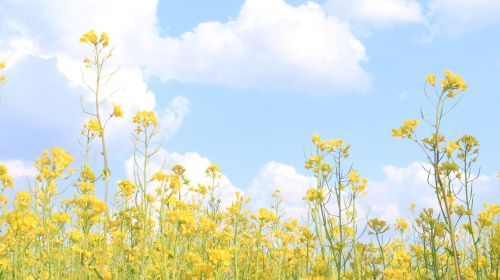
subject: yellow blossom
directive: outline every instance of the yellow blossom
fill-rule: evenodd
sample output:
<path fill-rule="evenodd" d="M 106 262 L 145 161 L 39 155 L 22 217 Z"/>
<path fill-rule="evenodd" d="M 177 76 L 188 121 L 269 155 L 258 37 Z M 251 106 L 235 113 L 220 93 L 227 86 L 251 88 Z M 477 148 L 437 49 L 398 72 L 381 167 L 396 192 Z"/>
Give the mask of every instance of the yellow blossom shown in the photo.
<path fill-rule="evenodd" d="M 137 188 L 131 181 L 127 180 L 121 180 L 120 182 L 119 180 L 118 186 L 120 190 L 124 195 L 125 197 L 129 197 L 134 193 Z"/>
<path fill-rule="evenodd" d="M 2 164 L 0 164 L 0 191 L 2 187 L 3 188 L 13 188 L 14 184 L 13 178 L 8 174 L 8 170 L 6 166 Z"/>
<path fill-rule="evenodd" d="M 313 144 L 318 145 L 320 141 L 320 136 L 316 133 L 314 133 L 312 137 L 312 140 Z"/>
<path fill-rule="evenodd" d="M 100 124 L 98 120 L 94 118 L 91 119 L 90 118 L 84 126 L 84 129 L 90 132 L 99 136 L 102 136 L 102 131 L 103 131 Z"/>
<path fill-rule="evenodd" d="M 113 104 L 112 103 L 113 107 L 113 111 L 112 116 L 117 117 L 123 117 L 123 111 L 119 105 Z"/>
<path fill-rule="evenodd" d="M 157 125 L 157 118 L 154 112 L 150 111 L 141 111 L 136 114 L 133 118 L 133 123 L 137 124 L 136 130 L 137 134 L 138 134 L 146 129 L 146 128 L 151 126 L 156 127 Z"/>
<path fill-rule="evenodd" d="M 22 191 L 17 193 L 15 198 L 16 200 L 16 207 L 23 209 L 27 209 L 30 206 L 31 202 L 31 196 L 28 192 L 24 191 Z"/>
<path fill-rule="evenodd" d="M 462 77 L 446 69 L 445 72 L 445 78 L 441 80 L 441 87 L 445 90 L 451 91 L 456 90 L 465 90 L 468 88 L 464 81 Z M 449 96 L 451 97 L 455 96 L 453 95 L 455 94 L 451 94 L 454 96 Z"/>
<path fill-rule="evenodd" d="M 349 173 L 349 180 L 352 185 L 356 184 L 356 183 L 360 182 L 360 177 L 358 173 L 354 170 L 351 170 Z"/>
<path fill-rule="evenodd" d="M 393 128 L 392 131 L 392 136 L 398 138 L 413 138 L 413 135 L 415 130 L 419 123 L 419 120 L 406 120 L 400 128 Z"/>
<path fill-rule="evenodd" d="M 105 47 L 109 45 L 109 38 L 107 34 L 103 32 L 102 34 L 101 32 L 101 36 L 99 40 L 99 42 L 103 45 L 101 46 Z"/>
<path fill-rule="evenodd" d="M 402 233 L 408 230 L 409 226 L 406 220 L 402 218 L 398 218 L 396 221 L 396 230 Z"/>
<path fill-rule="evenodd" d="M 91 30 L 86 33 L 80 38 L 80 42 L 85 43 L 91 43 L 95 45 L 98 43 L 98 39 L 97 35 L 94 30 Z"/>
<path fill-rule="evenodd" d="M 425 81 L 432 85 L 433 86 L 435 86 L 436 81 L 435 79 L 435 75 L 433 74 L 429 74 L 428 76 L 427 74 Z"/>
<path fill-rule="evenodd" d="M 445 149 L 446 152 L 450 157 L 456 149 L 460 148 L 460 147 L 457 143 L 456 141 L 448 141 L 448 144 Z"/>

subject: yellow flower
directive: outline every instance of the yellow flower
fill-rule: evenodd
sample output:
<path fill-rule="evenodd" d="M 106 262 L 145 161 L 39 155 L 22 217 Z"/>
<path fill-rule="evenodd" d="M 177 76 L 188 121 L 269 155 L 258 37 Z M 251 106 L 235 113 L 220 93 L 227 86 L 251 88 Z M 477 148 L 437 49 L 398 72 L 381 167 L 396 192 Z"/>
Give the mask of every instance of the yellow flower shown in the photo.
<path fill-rule="evenodd" d="M 401 129 L 399 128 L 393 128 L 392 131 L 392 136 L 396 138 L 402 138 L 404 135 Z"/>
<path fill-rule="evenodd" d="M 69 166 L 73 160 L 72 156 L 62 148 L 56 147 L 51 150 L 52 154 L 52 161 L 54 165 L 54 169 L 59 173 L 61 172 Z"/>
<path fill-rule="evenodd" d="M 428 74 L 425 79 L 425 81 L 432 85 L 433 86 L 435 86 L 436 81 L 435 80 L 435 75 L 433 74 Z"/>
<path fill-rule="evenodd" d="M 120 182 L 119 180 L 118 186 L 120 190 L 124 195 L 125 197 L 129 197 L 134 193 L 137 188 L 131 181 L 127 180 L 121 180 Z"/>
<path fill-rule="evenodd" d="M 8 175 L 8 171 L 7 167 L 1 164 L 0 165 L 0 183 L 3 188 L 13 188 L 14 186 L 14 182 L 12 177 Z M 1 187 L 0 189 L 1 191 Z"/>
<path fill-rule="evenodd" d="M 119 105 L 113 104 L 112 103 L 113 107 L 113 111 L 112 116 L 119 117 L 123 117 L 123 111 Z"/>
<path fill-rule="evenodd" d="M 446 69 L 445 72 L 445 78 L 440 81 L 441 83 L 441 87 L 445 90 L 451 91 L 456 90 L 466 90 L 468 87 L 465 83 L 462 77 Z M 455 93 L 452 93 L 449 97 L 453 97 Z"/>
<path fill-rule="evenodd" d="M 260 208 L 257 212 L 257 216 L 260 221 L 265 224 L 266 223 L 274 221 L 278 220 L 277 219 L 276 215 L 272 212 L 270 211 L 266 208 Z"/>
<path fill-rule="evenodd" d="M 316 201 L 320 202 L 324 200 L 326 198 L 326 194 L 324 190 L 325 189 L 317 190 L 316 189 L 312 187 L 307 190 L 306 195 L 303 199 L 309 201 Z"/>
<path fill-rule="evenodd" d="M 96 188 L 95 187 L 93 183 L 85 182 L 82 182 L 78 183 L 78 188 L 81 192 L 85 192 L 92 191 Z"/>
<path fill-rule="evenodd" d="M 456 141 L 448 141 L 448 145 L 445 148 L 446 153 L 450 156 L 451 156 L 456 149 L 460 148 L 460 147 L 457 143 Z"/>
<path fill-rule="evenodd" d="M 413 138 L 413 135 L 415 130 L 419 123 L 419 120 L 405 120 L 402 127 L 398 128 L 393 128 L 392 131 L 392 136 L 398 138 L 409 138 L 409 139 Z"/>
<path fill-rule="evenodd" d="M 178 176 L 172 176 L 170 183 L 170 187 L 172 190 L 177 191 L 181 188 L 182 185 L 180 180 Z"/>
<path fill-rule="evenodd" d="M 146 129 L 146 128 L 151 126 L 156 127 L 157 125 L 157 118 L 154 112 L 150 111 L 141 111 L 136 114 L 133 118 L 133 123 L 137 124 L 138 125 L 136 128 L 136 133 L 138 134 Z"/>
<path fill-rule="evenodd" d="M 80 42 L 85 43 L 91 43 L 95 45 L 97 45 L 98 41 L 98 39 L 97 35 L 94 30 L 91 30 L 86 33 L 80 38 Z"/>
<path fill-rule="evenodd" d="M 360 177 L 358 173 L 355 170 L 351 170 L 349 173 L 349 180 L 351 184 L 354 184 L 359 182 L 360 181 Z"/>
<path fill-rule="evenodd" d="M 320 136 L 316 133 L 314 133 L 312 137 L 312 140 L 313 144 L 318 145 L 320 141 Z"/>
<path fill-rule="evenodd" d="M 415 209 L 416 205 L 416 203 L 412 202 L 410 204 L 410 210 L 413 211 Z"/>
<path fill-rule="evenodd" d="M 101 46 L 105 47 L 109 45 L 109 38 L 106 33 L 103 32 L 100 37 L 99 42 L 103 45 Z"/>
<path fill-rule="evenodd" d="M 80 176 L 83 181 L 89 182 L 93 183 L 94 181 L 95 183 L 96 177 L 91 168 L 86 164 L 85 164 L 80 173 Z"/>
<path fill-rule="evenodd" d="M 353 191 L 361 193 L 361 195 L 365 195 L 366 193 L 366 186 L 368 182 L 369 181 L 365 178 L 364 178 L 359 185 L 354 185 L 353 187 Z"/>
<path fill-rule="evenodd" d="M 53 220 L 57 223 L 65 223 L 70 222 L 71 219 L 69 214 L 66 212 L 65 212 L 57 213 L 57 212 L 52 214 L 52 220 Z"/>
<path fill-rule="evenodd" d="M 70 165 L 73 160 L 72 156 L 62 148 L 57 147 L 50 150 L 50 154 L 47 150 L 42 153 L 42 156 L 35 161 L 35 168 L 39 171 L 39 175 L 35 178 L 39 181 L 46 180 L 52 180 L 62 175 L 66 168 Z"/>
<path fill-rule="evenodd" d="M 31 194 L 25 191 L 21 191 L 16 194 L 15 201 L 16 199 L 15 203 L 16 207 L 22 209 L 26 209 L 30 206 L 31 202 Z"/>
<path fill-rule="evenodd" d="M 162 171 L 159 171 L 154 173 L 151 178 L 151 181 L 156 181 L 160 182 L 165 181 L 169 179 L 169 175 Z"/>
<path fill-rule="evenodd" d="M 209 259 L 214 264 L 223 264 L 224 266 L 228 266 L 231 264 L 232 256 L 231 252 L 227 250 L 221 249 L 208 249 L 207 251 Z"/>
<path fill-rule="evenodd" d="M 178 164 L 177 164 L 175 165 L 171 168 L 171 169 L 173 173 L 179 176 L 183 176 L 186 170 L 182 165 Z"/>
<path fill-rule="evenodd" d="M 150 203 L 154 202 L 155 199 L 153 195 L 149 194 L 146 195 L 146 200 Z"/>
<path fill-rule="evenodd" d="M 198 186 L 196 190 L 196 191 L 202 195 L 205 195 L 207 193 L 207 189 L 204 185 L 200 184 L 198 184 Z"/>
<path fill-rule="evenodd" d="M 4 83 L 5 82 L 6 78 L 4 75 L 0 75 L 0 84 Z M 0 70 L 5 68 L 6 63 L 2 61 L 0 61 Z"/>
<path fill-rule="evenodd" d="M 396 221 L 396 227 L 395 225 L 396 230 L 402 233 L 408 230 L 409 226 L 409 225 L 405 219 L 403 218 L 398 218 Z"/>
<path fill-rule="evenodd" d="M 221 171 L 218 165 L 213 163 L 211 163 L 207 168 L 205 171 L 206 176 L 210 178 L 219 178 L 222 176 Z"/>
<path fill-rule="evenodd" d="M 92 134 L 98 135 L 100 138 L 102 134 L 102 130 L 100 125 L 97 119 L 93 118 L 91 120 L 90 118 L 84 126 L 84 131 L 87 131 L 91 133 Z"/>
<path fill-rule="evenodd" d="M 387 225 L 385 220 L 377 219 L 379 218 L 375 218 L 368 221 L 368 227 L 373 231 L 369 231 L 370 234 L 370 232 L 373 234 L 378 234 L 387 232 L 389 229 L 389 227 Z"/>
<path fill-rule="evenodd" d="M 444 172 L 444 174 L 449 175 L 454 172 L 458 172 L 459 168 L 457 164 L 453 162 L 444 162 L 440 165 L 438 169 L 440 172 Z"/>

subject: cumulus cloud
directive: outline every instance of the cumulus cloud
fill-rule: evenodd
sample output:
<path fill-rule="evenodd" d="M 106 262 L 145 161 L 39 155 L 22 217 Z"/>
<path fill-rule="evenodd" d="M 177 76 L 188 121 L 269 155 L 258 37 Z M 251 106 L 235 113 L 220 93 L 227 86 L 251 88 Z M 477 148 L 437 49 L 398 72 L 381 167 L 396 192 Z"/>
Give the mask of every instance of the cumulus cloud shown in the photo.
<path fill-rule="evenodd" d="M 382 180 L 378 180 L 369 181 L 366 198 L 360 199 L 362 207 L 371 211 L 374 216 L 383 217 L 389 221 L 393 221 L 399 216 L 408 216 L 410 203 L 415 202 L 418 209 L 425 208 L 433 208 L 439 211 L 439 206 L 436 200 L 434 191 L 427 183 L 427 172 L 423 169 L 432 167 L 427 163 L 417 162 L 412 162 L 406 166 L 398 167 L 391 165 L 384 166 L 382 169 L 384 176 Z M 476 210 L 480 209 L 483 203 L 492 203 L 491 198 L 491 193 L 497 191 L 494 186 L 499 181 L 492 176 L 484 175 L 480 175 L 474 183 L 475 205 Z"/>
<path fill-rule="evenodd" d="M 30 55 L 34 55 L 38 54 L 38 51 L 35 42 L 29 38 L 18 36 L 13 36 L 6 38 L 0 39 L 0 56 L 3 60 L 8 59 L 8 66 L 7 71 L 23 60 Z"/>
<path fill-rule="evenodd" d="M 348 25 L 326 15 L 319 5 L 312 3 L 294 7 L 281 0 L 247 0 L 242 7 L 237 19 L 224 22 L 202 22 L 193 30 L 178 37 L 165 37 L 160 35 L 157 19 L 158 0 L 135 1 L 131 0 L 113 0 L 107 1 L 18 0 L 1 2 L 0 7 L 0 57 L 8 62 L 7 71 L 12 71 L 22 60 L 35 61 L 45 68 L 22 75 L 22 80 L 50 79 L 50 77 L 65 78 L 70 87 L 43 85 L 44 93 L 29 91 L 22 93 L 30 100 L 36 100 L 36 107 L 17 107 L 20 115 L 30 115 L 33 108 L 44 108 L 44 131 L 60 131 L 61 116 L 71 116 L 71 127 L 77 127 L 84 121 L 82 117 L 74 117 L 79 110 L 78 97 L 83 94 L 86 107 L 92 109 L 93 95 L 85 90 L 81 71 L 83 58 L 89 55 L 91 49 L 77 41 L 82 34 L 92 28 L 98 32 L 105 31 L 110 35 L 111 45 L 115 47 L 108 71 L 120 68 L 111 81 L 101 92 L 104 97 L 116 91 L 108 101 L 121 105 L 125 113 L 125 119 L 109 122 L 108 140 L 116 142 L 128 137 L 131 116 L 140 110 L 154 110 L 159 114 L 160 126 L 165 137 L 171 137 L 178 129 L 189 112 L 189 100 L 180 97 L 172 101 L 171 107 L 159 108 L 154 94 L 147 86 L 147 77 L 152 75 L 167 80 L 197 83 L 212 83 L 237 87 L 284 88 L 302 91 L 332 93 L 366 89 L 370 83 L 370 78 L 360 65 L 367 59 L 363 44 L 351 34 Z M 45 110 L 53 107 L 55 91 L 59 101 L 68 103 L 56 110 Z M 104 115 L 110 114 L 112 107 L 106 105 L 102 109 Z M 18 92 L 12 91 L 10 96 L 22 96 Z M 92 76 L 85 72 L 88 81 L 92 83 Z M 10 106 L 11 99 L 4 102 L 5 106 Z M 75 135 L 66 133 L 65 139 Z M 28 98 L 36 93 L 36 98 Z M 29 131 L 21 127 L 19 131 Z"/>
<path fill-rule="evenodd" d="M 385 27 L 399 24 L 410 23 L 419 23 L 423 22 L 425 18 L 422 12 L 422 8 L 418 1 L 412 0 L 328 0 L 324 5 L 325 10 L 330 14 L 350 22 L 367 24 L 378 27 Z"/>
<path fill-rule="evenodd" d="M 284 213 L 286 218 L 303 218 L 307 213 L 306 205 L 302 199 L 308 187 L 315 185 L 315 179 L 298 173 L 294 167 L 282 163 L 274 162 L 267 162 L 259 171 L 248 187 L 244 189 L 234 186 L 226 175 L 223 174 L 219 184 L 218 192 L 221 198 L 223 206 L 227 206 L 234 200 L 236 191 L 251 199 L 249 207 L 255 211 L 262 207 L 269 208 L 273 202 L 272 193 L 278 188 L 284 198 Z M 161 148 L 150 163 L 150 173 L 160 170 L 163 165 L 164 170 L 170 170 L 172 166 L 179 164 L 186 168 L 186 175 L 192 185 L 202 184 L 207 185 L 211 183 L 210 179 L 206 177 L 205 171 L 212 162 L 208 159 L 195 152 L 188 152 L 183 154 L 175 152 L 169 152 Z M 129 179 L 133 180 L 134 176 L 134 171 L 133 167 L 134 159 L 135 158 L 131 157 L 126 160 L 125 165 L 126 174 Z"/>
<path fill-rule="evenodd" d="M 417 210 L 424 208 L 430 208 L 439 209 L 433 190 L 427 183 L 427 172 L 423 169 L 431 167 L 426 163 L 418 162 L 412 162 L 406 166 L 398 167 L 391 165 L 384 166 L 382 170 L 383 176 L 381 180 L 369 180 L 366 196 L 357 199 L 359 221 L 364 221 L 366 217 L 370 218 L 377 217 L 392 223 L 399 217 L 406 217 L 410 216 L 409 205 L 413 202 L 417 204 Z M 272 195 L 275 190 L 279 188 L 284 199 L 283 208 L 285 218 L 293 218 L 302 219 L 306 217 L 308 209 L 303 199 L 308 188 L 316 185 L 316 179 L 312 176 L 300 174 L 293 166 L 282 163 L 271 161 L 261 167 L 249 186 L 242 188 L 234 186 L 228 177 L 223 175 L 220 186 L 220 193 L 224 205 L 229 205 L 233 200 L 237 191 L 252 199 L 249 208 L 255 211 L 262 207 L 269 208 L 274 201 Z M 209 184 L 204 172 L 211 162 L 208 158 L 193 152 L 182 154 L 174 152 L 168 152 L 162 149 L 152 162 L 150 170 L 159 170 L 164 162 L 167 170 L 176 164 L 182 164 L 186 169 L 187 177 L 195 184 Z M 492 203 L 491 198 L 492 191 L 498 191 L 496 186 L 500 180 L 488 175 L 480 175 L 474 184 L 475 202 L 475 210 L 481 209 L 483 203 Z M 133 178 L 133 158 L 131 157 L 125 163 L 126 172 L 129 178 Z"/>
<path fill-rule="evenodd" d="M 367 195 L 358 199 L 359 218 L 363 221 L 365 217 L 376 217 L 384 219 L 392 223 L 399 217 L 406 217 L 410 216 L 409 205 L 413 202 L 417 204 L 417 209 L 430 208 L 439 209 L 433 189 L 427 183 L 427 172 L 423 169 L 431 167 L 426 163 L 420 162 L 412 162 L 405 166 L 399 167 L 389 165 L 382 167 L 383 176 L 381 180 L 369 180 L 367 187 Z M 247 195 L 255 200 L 253 209 L 270 206 L 272 202 L 271 194 L 278 187 L 284 196 L 286 216 L 300 218 L 307 214 L 307 209 L 303 200 L 307 188 L 316 184 L 315 178 L 298 173 L 294 167 L 285 164 L 274 162 L 269 162 L 263 166 L 246 191 Z M 494 176 L 480 175 L 474 183 L 475 202 L 474 206 L 477 212 L 484 203 L 492 203 L 491 192 L 498 192 L 498 180 Z"/>
<path fill-rule="evenodd" d="M 312 1 L 296 7 L 281 0 L 246 0 L 235 20 L 202 22 L 192 30 L 177 37 L 161 36 L 157 18 L 158 0 L 135 1 L 131 0 L 88 1 L 38 0 L 5 1 L 0 8 L 2 26 L 1 31 L 0 52 L 15 61 L 26 55 L 34 54 L 45 57 L 55 57 L 60 71 L 66 75 L 72 84 L 78 85 L 81 79 L 79 65 L 87 50 L 77 42 L 80 35 L 92 27 L 109 33 L 115 47 L 115 60 L 123 67 L 115 81 L 122 86 L 121 100 L 131 100 L 124 107 L 147 108 L 155 107 L 154 94 L 147 90 L 143 75 L 157 76 L 165 80 L 174 80 L 191 83 L 207 83 L 249 88 L 280 88 L 311 92 L 334 93 L 350 91 L 362 91 L 369 87 L 371 78 L 361 65 L 367 58 L 364 46 L 351 32 L 349 25 L 358 22 L 365 23 L 371 26 L 388 26 L 404 23 L 424 23 L 444 32 L 461 32 L 478 28 L 498 22 L 500 6 L 496 0 L 483 0 L 474 1 L 430 0 L 425 6 L 414 0 L 328 0 L 322 7 Z"/>
<path fill-rule="evenodd" d="M 280 88 L 304 91 L 319 91 L 331 93 L 353 90 L 364 90 L 369 86 L 371 78 L 361 67 L 361 62 L 367 60 L 364 46 L 350 31 L 348 25 L 326 15 L 320 6 L 312 2 L 296 7 L 288 4 L 282 0 L 246 0 L 237 18 L 226 22 L 202 22 L 193 31 L 185 33 L 178 38 L 157 38 L 151 46 L 154 50 L 150 52 L 151 56 L 145 58 L 148 73 L 158 75 L 167 80 L 173 79 L 185 82 L 212 83 L 239 87 Z"/>
<path fill-rule="evenodd" d="M 80 35 L 91 27 L 108 32 L 116 49 L 116 60 L 135 71 L 140 64 L 149 75 L 158 76 L 165 80 L 174 80 L 185 82 L 218 84 L 238 87 L 265 88 L 282 88 L 303 91 L 319 91 L 334 93 L 365 89 L 369 86 L 371 78 L 361 67 L 361 63 L 367 60 L 364 45 L 351 34 L 348 25 L 326 15 L 320 6 L 312 2 L 295 7 L 282 0 L 246 0 L 237 18 L 226 22 L 202 22 L 193 30 L 176 37 L 161 37 L 156 19 L 157 0 L 140 1 L 64 1 L 60 0 L 32 1 L 20 0 L 7 4 L 3 14 L 5 21 L 14 22 L 32 38 L 36 38 L 42 54 L 58 57 L 60 69 L 73 82 L 80 80 L 78 65 L 84 54 L 77 41 Z M 144 93 L 138 80 L 136 87 L 132 86 L 136 102 L 142 103 L 140 95 Z M 43 21 L 44 33 L 37 33 Z M 121 82 L 128 82 L 129 78 L 116 78 Z"/>
<path fill-rule="evenodd" d="M 151 173 L 158 171 L 163 167 L 165 171 L 171 170 L 174 165 L 179 164 L 183 166 L 186 170 L 186 175 L 192 185 L 202 184 L 207 185 L 211 183 L 211 179 L 207 178 L 205 172 L 211 163 L 209 159 L 195 152 L 190 152 L 182 154 L 175 152 L 169 152 L 161 148 L 156 155 L 151 160 L 149 169 Z M 234 186 L 227 177 L 223 174 L 219 182 L 219 187 L 217 191 L 221 198 L 223 207 L 229 205 L 233 200 L 235 198 L 236 192 L 244 193 L 242 190 Z M 125 168 L 128 179 L 134 180 L 134 159 L 133 156 L 125 160 Z"/>
<path fill-rule="evenodd" d="M 120 105 L 124 112 L 124 119 L 111 122 L 109 136 L 123 139 L 129 131 L 129 121 L 132 115 L 141 110 L 156 110 L 159 116 L 160 126 L 166 137 L 171 137 L 179 127 L 183 117 L 187 115 L 189 103 L 187 99 L 180 97 L 173 101 L 172 107 L 158 108 L 155 95 L 148 87 L 137 53 L 145 51 L 142 44 L 150 42 L 144 38 L 137 38 L 143 34 L 156 37 L 156 15 L 157 1 L 63 1 L 59 0 L 39 1 L 5 1 L 0 7 L 1 23 L 0 34 L 3 39 L 0 43 L 0 54 L 3 60 L 7 60 L 8 70 L 13 69 L 17 63 L 27 57 L 34 57 L 55 63 L 58 72 L 51 72 L 52 76 L 64 75 L 71 88 L 66 89 L 65 94 L 81 95 L 85 88 L 82 73 L 83 58 L 91 55 L 91 49 L 78 41 L 82 34 L 93 28 L 98 32 L 105 31 L 110 34 L 111 44 L 116 46 L 108 67 L 108 73 L 118 69 L 109 83 L 101 89 L 101 98 L 108 97 L 109 103 L 103 103 L 102 114 L 107 116 L 112 110 L 111 102 Z M 53 123 L 63 115 L 73 115 L 75 110 L 69 108 L 65 110 L 48 110 L 52 115 Z M 95 97 L 89 92 L 83 94 L 86 107 L 91 111 Z M 90 70 L 83 68 L 83 75 L 91 86 L 95 80 Z M 45 97 L 37 107 L 50 108 L 55 101 Z M 25 76 L 24 79 L 36 80 L 38 77 Z M 45 71 L 54 71 L 51 66 Z"/>
<path fill-rule="evenodd" d="M 479 0 L 475 1 L 465 0 L 432 0 L 428 1 L 406 0 L 327 0 L 324 6 L 325 11 L 329 14 L 352 24 L 378 28 L 404 24 L 420 24 L 429 30 L 431 38 L 437 35 L 451 35 L 453 36 L 483 28 L 500 22 L 500 2 L 495 0 Z"/>
<path fill-rule="evenodd" d="M 431 0 L 429 3 L 429 11 L 428 16 L 436 33 L 441 33 L 455 35 L 462 33 L 480 29 L 492 24 L 496 24 L 500 22 L 500 2 L 495 0 L 477 0 L 473 1 L 465 0 Z"/>
<path fill-rule="evenodd" d="M 252 199 L 251 206 L 254 210 L 264 207 L 269 207 L 273 201 L 272 194 L 274 190 L 279 189 L 284 199 L 284 213 L 286 217 L 302 218 L 307 212 L 306 206 L 302 198 L 304 197 L 308 188 L 316 184 L 316 180 L 312 177 L 302 175 L 292 166 L 276 162 L 268 162 L 261 168 L 259 172 L 253 180 L 251 184 L 246 190 L 247 196 Z"/>
<path fill-rule="evenodd" d="M 33 177 L 36 175 L 36 170 L 32 164 L 19 160 L 3 160 L 5 161 L 0 160 L 0 164 L 2 164 L 7 167 L 10 176 L 14 178 Z"/>
<path fill-rule="evenodd" d="M 189 104 L 189 100 L 181 96 L 176 96 L 172 101 L 170 105 L 164 109 L 164 110 L 160 115 L 160 129 L 162 132 L 162 136 L 168 138 L 175 134 L 180 127 L 185 117 L 190 113 Z"/>
<path fill-rule="evenodd" d="M 431 189 L 426 185 L 427 173 L 422 168 L 426 163 L 412 162 L 408 166 L 400 167 L 389 165 L 382 168 L 384 176 L 380 181 L 369 180 L 366 197 L 358 198 L 359 217 L 363 220 L 367 214 L 371 217 L 378 217 L 393 223 L 399 216 L 407 214 L 410 202 L 415 202 L 421 207 L 436 207 Z M 270 162 L 262 167 L 246 191 L 247 195 L 256 201 L 251 205 L 255 209 L 262 207 L 269 207 L 272 202 L 271 194 L 276 189 L 280 189 L 284 199 L 285 216 L 299 218 L 303 217 L 308 213 L 303 198 L 308 188 L 317 184 L 314 177 L 301 174 L 293 167 L 282 163 Z"/>

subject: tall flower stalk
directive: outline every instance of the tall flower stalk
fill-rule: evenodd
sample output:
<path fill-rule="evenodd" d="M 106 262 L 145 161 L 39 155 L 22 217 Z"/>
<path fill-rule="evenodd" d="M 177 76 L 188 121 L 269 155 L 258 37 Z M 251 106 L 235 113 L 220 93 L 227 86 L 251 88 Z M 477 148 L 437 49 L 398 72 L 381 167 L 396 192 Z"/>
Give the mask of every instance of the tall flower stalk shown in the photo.
<path fill-rule="evenodd" d="M 104 67 L 112 55 L 112 49 L 109 49 L 109 38 L 107 34 L 103 32 L 99 37 L 94 30 L 90 30 L 80 38 L 80 42 L 90 45 L 92 50 L 92 56 L 84 58 L 84 67 L 91 70 L 93 73 L 94 83 L 88 82 L 82 72 L 83 82 L 94 95 L 94 111 L 91 112 L 85 109 L 82 100 L 82 108 L 85 113 L 93 118 L 89 121 L 89 126 L 91 131 L 95 132 L 101 141 L 102 171 L 100 176 L 104 181 L 104 203 L 107 209 L 104 214 L 103 233 L 103 238 L 102 242 L 103 250 L 102 258 L 105 258 L 107 254 L 108 234 L 109 222 L 110 218 L 109 211 L 109 192 L 111 172 L 109 166 L 109 158 L 106 140 L 106 127 L 110 119 L 114 117 L 123 117 L 123 112 L 119 106 L 113 103 L 113 112 L 105 117 L 101 105 L 111 97 L 115 92 L 105 95 L 102 88 L 107 85 L 117 70 L 107 73 Z"/>
<path fill-rule="evenodd" d="M 440 89 L 436 85 L 436 78 L 432 73 L 426 77 L 426 84 L 431 86 L 431 93 L 425 90 L 426 97 L 430 100 L 434 108 L 434 118 L 430 120 L 426 118 L 422 112 L 422 118 L 431 126 L 433 131 L 431 137 L 419 139 L 413 135 L 419 122 L 418 120 L 413 120 L 405 121 L 401 127 L 392 129 L 393 136 L 410 139 L 419 145 L 425 153 L 431 168 L 426 170 L 429 174 L 428 179 L 428 183 L 435 191 L 436 196 L 451 244 L 451 250 L 453 257 L 454 269 L 457 280 L 461 280 L 460 263 L 455 235 L 456 225 L 453 218 L 453 209 L 456 196 L 456 192 L 453 188 L 453 180 L 456 179 L 459 173 L 457 164 L 452 161 L 447 161 L 446 154 L 447 156 L 445 137 L 441 134 L 442 130 L 442 123 L 446 115 L 457 106 L 461 98 L 456 97 L 468 88 L 462 77 L 448 70 L 445 70 L 445 76 L 440 82 Z M 452 101 L 451 105 L 447 104 Z"/>

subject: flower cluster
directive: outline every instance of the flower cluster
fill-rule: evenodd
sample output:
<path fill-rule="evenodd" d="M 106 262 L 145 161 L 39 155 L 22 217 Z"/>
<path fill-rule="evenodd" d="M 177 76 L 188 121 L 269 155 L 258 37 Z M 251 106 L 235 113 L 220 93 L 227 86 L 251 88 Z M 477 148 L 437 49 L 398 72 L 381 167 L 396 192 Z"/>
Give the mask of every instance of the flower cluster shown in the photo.
<path fill-rule="evenodd" d="M 220 167 L 212 163 L 207 165 L 202 183 L 194 183 L 189 176 L 189 171 L 183 164 L 155 166 L 151 165 L 152 157 L 159 157 L 160 142 L 156 138 L 157 117 L 153 111 L 140 111 L 130 120 L 136 127 L 132 138 L 134 159 L 130 178 L 115 181 L 111 180 L 105 138 L 106 124 L 109 119 L 127 116 L 120 106 L 111 103 L 106 120 L 99 115 L 99 83 L 94 90 L 97 110 L 84 125 L 82 133 L 84 137 L 81 162 L 74 163 L 72 155 L 60 147 L 43 152 L 34 164 L 37 175 L 27 186 L 20 185 L 9 173 L 7 166 L 0 164 L 0 279 L 277 279 L 485 279 L 498 279 L 500 255 L 500 205 L 485 204 L 482 211 L 475 212 L 473 187 L 479 173 L 475 167 L 479 153 L 479 143 L 471 134 L 456 138 L 447 137 L 440 131 L 443 107 L 456 93 L 468 89 L 461 76 L 445 70 L 445 76 L 441 81 L 442 93 L 437 92 L 436 114 L 431 135 L 420 139 L 414 134 L 419 120 L 405 121 L 402 127 L 393 129 L 393 136 L 410 139 L 421 147 L 430 162 L 425 170 L 438 207 L 418 209 L 415 203 L 410 204 L 411 217 L 397 218 L 394 223 L 359 211 L 359 202 L 370 189 L 367 179 L 362 177 L 350 159 L 350 145 L 337 138 L 325 140 L 317 134 L 312 135 L 312 147 L 305 160 L 305 167 L 316 179 L 308 189 L 301 190 L 307 211 L 301 220 L 286 217 L 285 198 L 278 189 L 273 192 L 271 204 L 254 211 L 249 198 L 237 192 L 231 200 L 222 201 L 220 187 L 224 178 Z M 93 46 L 95 60 L 85 59 L 84 63 L 101 74 L 103 61 L 100 52 L 109 45 L 109 36 L 89 31 L 80 40 Z M 111 202 L 107 201 L 108 185 L 116 189 Z M 435 88 L 437 79 L 431 74 L 424 80 Z M 100 139 L 99 153 L 95 153 L 94 138 Z M 95 161 L 94 154 L 102 156 L 104 161 Z"/>

